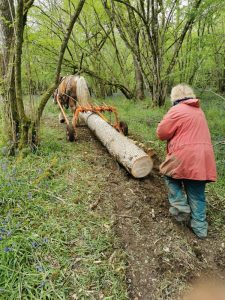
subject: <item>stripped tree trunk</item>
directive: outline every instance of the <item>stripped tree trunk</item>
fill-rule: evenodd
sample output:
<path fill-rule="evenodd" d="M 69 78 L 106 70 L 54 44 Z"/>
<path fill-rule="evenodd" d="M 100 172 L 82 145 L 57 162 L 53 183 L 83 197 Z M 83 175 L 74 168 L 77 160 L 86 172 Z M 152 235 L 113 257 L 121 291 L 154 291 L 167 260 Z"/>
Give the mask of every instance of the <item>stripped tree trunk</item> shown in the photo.
<path fill-rule="evenodd" d="M 141 149 L 134 144 L 131 140 L 121 134 L 99 116 L 95 114 L 91 113 L 81 113 L 81 117 L 87 125 L 94 133 L 97 137 L 107 149 L 111 155 L 117 159 L 126 169 L 130 173 L 136 178 L 141 178 L 147 176 L 151 171 L 153 167 L 153 162 L 151 158 Z"/>

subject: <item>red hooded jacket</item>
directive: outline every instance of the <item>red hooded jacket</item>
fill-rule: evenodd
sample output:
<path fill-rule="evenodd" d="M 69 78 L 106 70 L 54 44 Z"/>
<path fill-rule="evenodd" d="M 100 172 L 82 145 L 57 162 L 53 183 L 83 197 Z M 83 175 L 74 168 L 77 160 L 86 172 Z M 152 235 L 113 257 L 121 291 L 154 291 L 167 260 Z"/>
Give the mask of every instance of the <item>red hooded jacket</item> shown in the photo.
<path fill-rule="evenodd" d="M 178 179 L 186 179 L 210 181 L 216 181 L 216 167 L 213 149 L 210 134 L 205 116 L 200 107 L 199 100 L 197 99 L 188 99 L 172 107 L 164 117 L 158 126 L 157 133 L 159 139 L 167 141 L 167 153 L 166 160 L 161 164 L 160 169 L 162 174 Z"/>

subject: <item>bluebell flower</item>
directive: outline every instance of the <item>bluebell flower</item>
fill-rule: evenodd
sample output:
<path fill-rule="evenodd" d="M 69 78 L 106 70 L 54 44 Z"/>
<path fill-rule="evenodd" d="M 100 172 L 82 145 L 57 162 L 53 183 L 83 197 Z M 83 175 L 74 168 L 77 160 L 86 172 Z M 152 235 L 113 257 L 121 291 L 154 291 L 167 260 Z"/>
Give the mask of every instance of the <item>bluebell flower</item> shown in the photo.
<path fill-rule="evenodd" d="M 41 282 L 38 286 L 37 288 L 41 288 L 44 287 L 46 282 L 45 281 L 41 281 Z"/>
<path fill-rule="evenodd" d="M 28 194 L 28 199 L 31 200 L 32 198 L 32 194 L 33 193 L 29 192 L 28 192 L 27 196 Z"/>
<path fill-rule="evenodd" d="M 40 246 L 39 245 L 36 241 L 34 241 L 31 243 L 32 247 L 36 248 Z"/>
<path fill-rule="evenodd" d="M 11 252 L 13 249 L 10 247 L 5 247 L 4 250 L 6 252 Z"/>
<path fill-rule="evenodd" d="M 43 272 L 44 269 L 43 268 L 41 265 L 37 265 L 36 268 L 37 271 L 39 272 Z"/>
<path fill-rule="evenodd" d="M 3 239 L 2 235 L 1 237 L 0 235 L 0 241 L 4 240 Z"/>
<path fill-rule="evenodd" d="M 43 242 L 46 243 L 50 242 L 49 241 L 48 238 L 43 238 Z"/>

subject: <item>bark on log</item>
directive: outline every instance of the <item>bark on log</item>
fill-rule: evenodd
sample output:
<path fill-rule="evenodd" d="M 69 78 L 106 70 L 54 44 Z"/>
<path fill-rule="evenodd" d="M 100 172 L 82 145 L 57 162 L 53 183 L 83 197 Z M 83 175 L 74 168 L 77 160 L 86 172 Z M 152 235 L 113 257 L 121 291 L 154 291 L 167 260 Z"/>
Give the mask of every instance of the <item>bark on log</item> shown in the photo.
<path fill-rule="evenodd" d="M 102 143 L 107 149 L 111 155 L 117 159 L 127 170 L 130 173 L 136 178 L 141 178 L 147 176 L 151 171 L 153 167 L 153 162 L 151 158 L 141 149 L 134 144 L 131 140 L 121 134 L 111 126 L 99 116 L 93 113 L 87 112 L 89 113 L 81 113 L 80 115 L 89 128 L 93 131 L 96 136 Z"/>

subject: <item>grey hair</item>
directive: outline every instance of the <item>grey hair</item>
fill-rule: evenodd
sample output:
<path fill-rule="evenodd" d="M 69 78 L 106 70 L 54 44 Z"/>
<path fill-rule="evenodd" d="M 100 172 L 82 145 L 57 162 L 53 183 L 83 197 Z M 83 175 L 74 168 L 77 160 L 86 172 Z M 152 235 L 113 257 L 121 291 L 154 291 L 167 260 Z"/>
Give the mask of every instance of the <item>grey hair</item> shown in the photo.
<path fill-rule="evenodd" d="M 196 96 L 192 88 L 186 84 L 179 84 L 172 88 L 171 95 L 171 102 L 175 102 L 177 100 L 185 98 L 196 98 Z"/>

